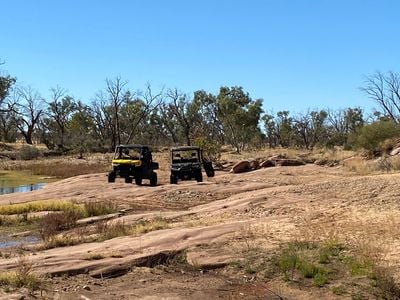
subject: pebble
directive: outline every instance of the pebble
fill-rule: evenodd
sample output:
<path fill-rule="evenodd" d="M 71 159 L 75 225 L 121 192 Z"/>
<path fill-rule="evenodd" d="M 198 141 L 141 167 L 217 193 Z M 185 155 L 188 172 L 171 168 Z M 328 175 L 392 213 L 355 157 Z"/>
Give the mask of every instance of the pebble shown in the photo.
<path fill-rule="evenodd" d="M 88 286 L 86 285 L 82 287 L 84 288 L 82 289 L 89 291 L 92 289 Z"/>

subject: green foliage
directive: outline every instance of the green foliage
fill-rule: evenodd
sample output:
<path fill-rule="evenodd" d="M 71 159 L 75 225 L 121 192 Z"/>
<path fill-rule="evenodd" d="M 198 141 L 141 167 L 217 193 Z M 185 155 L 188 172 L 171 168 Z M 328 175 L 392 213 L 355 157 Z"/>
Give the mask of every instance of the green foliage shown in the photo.
<path fill-rule="evenodd" d="M 209 160 L 214 161 L 220 158 L 221 154 L 221 145 L 218 141 L 204 138 L 205 137 L 199 137 L 194 140 L 194 144 L 202 149 L 203 149 L 203 154 L 205 158 Z"/>
<path fill-rule="evenodd" d="M 21 255 L 16 262 L 16 270 L 12 272 L 4 272 L 0 274 L 0 286 L 6 288 L 12 287 L 17 288 L 27 288 L 31 292 L 41 288 L 43 284 L 42 280 L 35 274 L 33 273 L 32 268 L 32 263 L 25 257 Z"/>
<path fill-rule="evenodd" d="M 46 211 L 66 211 L 77 210 L 81 211 L 83 209 L 78 205 L 68 201 L 58 200 L 38 200 L 40 201 L 35 201 L 23 203 L 13 204 L 4 205 L 0 206 L 0 215 L 8 215 L 21 214 L 33 212 Z"/>
<path fill-rule="evenodd" d="M 321 287 L 327 284 L 328 282 L 328 278 L 326 274 L 326 273 L 317 272 L 313 277 L 313 282 L 315 286 L 320 287 Z"/>
<path fill-rule="evenodd" d="M 343 246 L 336 240 L 334 239 L 330 239 L 324 242 L 324 243 L 319 250 L 319 263 L 324 264 L 326 264 L 330 262 L 330 258 L 333 257 L 337 257 L 343 249 Z"/>
<path fill-rule="evenodd" d="M 104 215 L 114 213 L 117 211 L 117 204 L 111 201 L 100 201 L 94 202 L 96 201 L 91 201 L 89 202 L 85 202 L 84 205 L 85 214 L 87 217 Z"/>
<path fill-rule="evenodd" d="M 380 120 L 364 126 L 365 122 L 362 108 L 347 108 L 334 111 L 322 109 L 293 114 L 286 110 L 264 114 L 262 99 L 253 99 L 242 87 L 236 86 L 231 87 L 221 86 L 217 95 L 199 89 L 192 95 L 181 92 L 176 89 L 152 93 L 150 85 L 142 92 L 134 93 L 127 88 L 127 82 L 118 77 L 112 80 L 106 80 L 107 85 L 104 90 L 97 94 L 94 101 L 88 106 L 74 99 L 60 88 L 52 89 L 53 94 L 47 102 L 47 107 L 43 107 L 42 97 L 31 88 L 19 88 L 20 98 L 14 106 L 14 111 L 3 112 L 0 116 L 0 138 L 4 141 L 15 141 L 19 131 L 30 145 L 33 137 L 37 137 L 50 149 L 57 149 L 64 153 L 78 153 L 81 159 L 85 152 L 110 150 L 118 143 L 139 143 L 165 147 L 172 145 L 195 144 L 204 148 L 207 156 L 212 159 L 218 158 L 221 146 L 229 144 L 238 152 L 248 149 L 261 148 L 267 145 L 271 147 L 297 147 L 309 149 L 316 147 L 329 147 L 342 146 L 346 149 L 355 148 L 363 148 L 371 152 L 388 150 L 388 144 L 384 144 L 384 139 L 398 136 L 398 109 L 391 104 L 381 113 L 375 113 L 375 119 Z M 8 76 L 0 76 L 0 106 L 15 82 L 15 78 Z M 374 80 L 397 83 L 400 77 L 394 73 L 390 73 L 386 76 L 372 77 L 372 84 Z M 389 99 L 373 99 L 380 104 L 385 104 Z M 372 85 L 363 90 L 373 92 L 376 85 Z M 26 154 L 27 159 L 33 159 L 32 155 Z M 264 128 L 260 130 L 260 122 Z"/>
<path fill-rule="evenodd" d="M 40 151 L 40 150 L 33 146 L 27 145 L 23 145 L 20 150 L 19 153 L 19 158 L 23 160 L 32 160 L 37 158 L 41 156 L 42 154 Z"/>
<path fill-rule="evenodd" d="M 11 88 L 15 83 L 17 79 L 8 75 L 6 76 L 0 76 L 0 105 L 8 95 Z"/>
<path fill-rule="evenodd" d="M 344 286 L 340 285 L 338 286 L 333 286 L 331 289 L 332 293 L 336 295 L 342 295 L 346 293 L 346 288 Z"/>
<path fill-rule="evenodd" d="M 291 144 L 294 135 L 293 124 L 293 120 L 289 115 L 289 111 L 281 111 L 277 113 L 277 134 L 279 138 L 279 140 L 280 146 L 285 147 L 289 147 Z"/>
<path fill-rule="evenodd" d="M 75 107 L 76 108 L 71 117 L 66 127 L 68 131 L 69 144 L 73 152 L 79 153 L 82 158 L 84 153 L 93 149 L 95 145 L 95 138 L 93 134 L 95 126 L 95 122 L 90 114 L 90 110 L 89 107 L 78 101 Z"/>
<path fill-rule="evenodd" d="M 320 267 L 313 263 L 306 261 L 303 260 L 298 263 L 297 268 L 301 274 L 304 278 L 313 278 L 318 274 L 325 274 L 326 272 L 326 270 L 321 267 Z"/>
<path fill-rule="evenodd" d="M 350 141 L 354 141 L 355 148 L 362 148 L 371 152 L 376 151 L 382 151 L 381 146 L 384 141 L 391 138 L 396 137 L 400 135 L 400 129 L 398 125 L 392 121 L 388 120 L 380 120 L 372 123 L 363 127 L 354 135 L 350 139 Z"/>
<path fill-rule="evenodd" d="M 373 264 L 370 260 L 362 257 L 356 257 L 350 256 L 352 257 L 347 257 L 345 258 L 345 262 L 347 263 L 350 268 L 350 272 L 352 276 L 364 276 L 370 274 L 371 270 L 372 270 Z"/>
<path fill-rule="evenodd" d="M 216 98 L 218 110 L 217 114 L 222 126 L 224 134 L 227 140 L 235 149 L 238 153 L 243 150 L 245 146 L 249 144 L 249 143 L 255 135 L 260 135 L 261 131 L 258 126 L 263 111 L 262 108 L 262 99 L 254 100 L 250 98 L 249 94 L 244 92 L 242 87 L 234 87 L 230 88 L 226 87 L 221 87 L 218 95 Z"/>
<path fill-rule="evenodd" d="M 298 253 L 297 253 L 291 249 L 288 249 L 282 253 L 278 259 L 276 263 L 280 271 L 284 273 L 284 276 L 286 280 L 293 280 L 295 270 L 297 269 L 297 266 L 300 260 L 299 257 Z"/>
<path fill-rule="evenodd" d="M 250 264 L 247 264 L 244 269 L 245 273 L 250 274 L 252 274 L 256 273 L 256 272 Z"/>

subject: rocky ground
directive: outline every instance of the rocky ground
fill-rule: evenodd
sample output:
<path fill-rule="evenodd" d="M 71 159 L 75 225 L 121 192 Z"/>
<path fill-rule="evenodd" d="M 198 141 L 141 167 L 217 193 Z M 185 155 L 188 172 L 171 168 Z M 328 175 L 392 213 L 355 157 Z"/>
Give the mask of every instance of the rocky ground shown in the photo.
<path fill-rule="evenodd" d="M 235 267 L 238 261 L 246 261 L 250 249 L 261 249 L 266 259 L 278 251 L 280 246 L 294 239 L 318 239 L 334 235 L 350 245 L 372 240 L 375 246 L 384 246 L 386 262 L 398 270 L 400 265 L 399 188 L 400 174 L 357 176 L 340 166 L 330 167 L 308 164 L 303 166 L 281 166 L 237 174 L 219 171 L 214 178 L 207 178 L 202 184 L 191 181 L 170 185 L 167 171 L 159 171 L 159 185 L 155 187 L 125 184 L 122 179 L 113 184 L 107 183 L 105 174 L 81 175 L 49 184 L 39 191 L 0 196 L 0 205 L 5 204 L 50 199 L 54 200 L 89 201 L 111 200 L 117 202 L 122 214 L 108 222 L 121 221 L 127 225 L 143 220 L 162 218 L 170 224 L 165 228 L 134 236 L 123 236 L 103 241 L 45 250 L 29 250 L 26 256 L 36 273 L 47 277 L 41 296 L 46 298 L 63 299 L 221 299 L 310 299 L 318 297 L 325 299 L 353 298 L 351 292 L 339 296 L 332 293 L 329 284 L 319 288 L 304 286 L 283 280 L 282 276 L 267 276 Z M 0 272 L 14 270 L 18 265 L 18 258 L 4 258 L 0 259 Z M 24 289 L 11 293 L 1 292 L 4 299 L 17 298 L 28 293 Z M 393 276 L 398 280 L 400 272 L 396 271 Z M 95 259 L 90 259 L 94 254 L 99 256 Z"/>

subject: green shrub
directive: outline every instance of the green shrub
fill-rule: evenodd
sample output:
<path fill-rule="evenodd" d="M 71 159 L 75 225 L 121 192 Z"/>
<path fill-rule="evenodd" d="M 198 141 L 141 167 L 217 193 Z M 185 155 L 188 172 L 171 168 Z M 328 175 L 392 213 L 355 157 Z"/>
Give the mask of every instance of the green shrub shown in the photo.
<path fill-rule="evenodd" d="M 30 160 L 35 159 L 41 156 L 42 154 L 39 149 L 35 148 L 37 147 L 27 145 L 23 145 L 20 150 L 19 153 L 19 158 L 22 160 Z"/>
<path fill-rule="evenodd" d="M 326 274 L 326 270 L 310 262 L 306 261 L 301 261 L 300 265 L 299 263 L 298 265 L 298 269 L 304 278 L 314 278 L 317 274 L 321 274 L 325 275 Z"/>
<path fill-rule="evenodd" d="M 342 295 L 346 293 L 346 290 L 344 286 L 340 285 L 338 286 L 333 286 L 331 289 L 332 293 L 336 295 Z"/>
<path fill-rule="evenodd" d="M 199 137 L 195 139 L 194 144 L 195 145 L 202 148 L 203 150 L 203 155 L 209 160 L 214 161 L 220 159 L 221 155 L 221 146 L 217 141 L 209 139 L 203 137 Z"/>
<path fill-rule="evenodd" d="M 38 201 L 33 201 L 22 203 L 11 204 L 7 204 L 0 206 L 0 214 L 3 215 L 24 214 L 33 212 L 48 211 L 66 211 L 75 210 L 81 212 L 83 211 L 81 206 L 78 205 L 69 201 L 61 200 L 36 200 Z"/>
<path fill-rule="evenodd" d="M 385 140 L 390 139 L 396 137 L 400 135 L 400 130 L 399 126 L 392 121 L 386 120 L 381 120 L 372 123 L 361 128 L 356 134 L 356 136 L 352 136 L 349 140 L 353 140 L 354 147 L 359 149 L 361 148 L 366 150 L 370 152 L 378 152 L 380 153 L 387 148 L 385 145 Z"/>
<path fill-rule="evenodd" d="M 2 272 L 0 275 L 0 287 L 6 288 L 11 287 L 18 288 L 22 288 L 22 287 L 26 288 L 31 292 L 38 289 L 42 286 L 43 282 L 37 275 L 32 272 L 32 264 L 24 257 L 20 257 L 17 261 L 16 271 L 10 272 Z"/>
<path fill-rule="evenodd" d="M 256 273 L 256 272 L 250 264 L 247 264 L 245 267 L 244 271 L 248 274 L 252 274 Z"/>
<path fill-rule="evenodd" d="M 333 239 L 327 239 L 323 244 L 319 250 L 319 258 L 318 262 L 322 264 L 326 264 L 330 262 L 331 257 L 335 257 L 338 256 L 343 249 L 343 247 L 337 240 Z"/>
<path fill-rule="evenodd" d="M 321 287 L 328 283 L 328 279 L 326 274 L 324 273 L 317 273 L 313 278 L 313 282 L 315 286 L 320 287 Z"/>
<path fill-rule="evenodd" d="M 280 271 L 284 273 L 284 276 L 286 280 L 293 280 L 294 274 L 295 271 L 299 262 L 299 257 L 297 252 L 292 249 L 288 249 L 284 251 L 283 251 L 281 255 L 277 258 L 276 265 L 279 269 Z"/>
<path fill-rule="evenodd" d="M 84 203 L 84 207 L 86 214 L 88 217 L 104 215 L 112 213 L 115 213 L 117 210 L 117 204 L 111 201 L 94 201 L 92 202 L 86 202 Z"/>
<path fill-rule="evenodd" d="M 365 276 L 371 273 L 371 270 L 373 266 L 373 262 L 368 259 L 363 257 L 357 257 L 349 256 L 344 258 L 344 262 L 350 267 L 350 272 L 352 276 Z"/>
<path fill-rule="evenodd" d="M 98 240 L 102 241 L 110 239 L 121 236 L 126 236 L 130 234 L 130 227 L 126 225 L 125 225 L 123 221 L 119 221 L 111 222 L 104 221 L 102 222 L 98 222 L 96 225 L 96 230 L 99 235 Z"/>

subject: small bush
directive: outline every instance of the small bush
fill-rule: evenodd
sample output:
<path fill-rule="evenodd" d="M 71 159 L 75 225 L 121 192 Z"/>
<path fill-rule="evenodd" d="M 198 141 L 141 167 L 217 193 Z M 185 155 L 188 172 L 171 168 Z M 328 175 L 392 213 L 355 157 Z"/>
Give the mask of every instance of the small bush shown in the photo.
<path fill-rule="evenodd" d="M 69 229 L 74 227 L 77 221 L 81 216 L 80 212 L 74 211 L 65 211 L 67 212 L 55 213 L 50 213 L 43 217 L 40 223 L 40 233 L 43 240 L 47 240 L 51 237 L 63 230 Z"/>
<path fill-rule="evenodd" d="M 112 223 L 105 221 L 104 222 L 100 222 L 96 224 L 96 226 L 97 232 L 100 234 L 99 241 L 111 239 L 116 237 L 129 235 L 130 234 L 129 227 L 124 224 L 125 223 L 120 221 L 110 222 Z"/>
<path fill-rule="evenodd" d="M 84 205 L 85 212 L 87 217 L 104 215 L 116 212 L 117 210 L 117 204 L 111 201 L 98 201 L 96 202 L 85 202 Z"/>
<path fill-rule="evenodd" d="M 399 126 L 392 121 L 386 120 L 380 120 L 382 121 L 377 121 L 363 127 L 358 131 L 356 136 L 352 138 L 355 139 L 354 144 L 356 148 L 362 148 L 366 150 L 371 154 L 381 153 L 385 150 L 387 150 L 387 146 L 385 143 L 386 140 L 399 136 L 400 132 Z"/>
<path fill-rule="evenodd" d="M 390 138 L 388 139 L 387 139 L 382 142 L 381 141 L 380 147 L 383 152 L 383 153 L 387 154 L 392 151 L 395 147 L 399 145 L 399 139 L 397 138 Z"/>
<path fill-rule="evenodd" d="M 313 278 L 318 274 L 325 274 L 326 272 L 326 270 L 310 262 L 306 261 L 301 261 L 298 265 L 298 269 L 303 277 L 306 278 Z"/>
<path fill-rule="evenodd" d="M 256 273 L 256 272 L 250 264 L 247 264 L 244 269 L 245 273 L 250 274 L 252 274 Z"/>
<path fill-rule="evenodd" d="M 326 264 L 330 262 L 330 258 L 338 256 L 343 249 L 343 246 L 334 239 L 330 239 L 330 240 L 325 241 L 319 250 L 319 263 L 324 264 Z"/>
<path fill-rule="evenodd" d="M 33 146 L 25 145 L 23 145 L 20 150 L 19 153 L 19 158 L 22 160 L 29 160 L 36 159 L 42 155 L 40 151 L 40 150 Z"/>
<path fill-rule="evenodd" d="M 88 255 L 85 259 L 88 260 L 100 260 L 105 258 L 105 256 L 101 254 L 97 254 L 96 253 Z"/>
<path fill-rule="evenodd" d="M 297 252 L 296 252 L 291 249 L 288 249 L 282 253 L 278 259 L 277 258 L 276 264 L 281 272 L 283 272 L 286 280 L 293 280 L 294 274 L 295 271 L 300 260 Z"/>
<path fill-rule="evenodd" d="M 350 256 L 352 257 L 347 257 L 344 259 L 350 268 L 350 272 L 352 276 L 366 276 L 366 275 L 370 274 L 373 263 L 368 259 L 364 257 L 354 257 Z"/>
<path fill-rule="evenodd" d="M 132 234 L 142 234 L 153 231 L 167 228 L 170 226 L 169 225 L 168 221 L 161 217 L 157 217 L 153 219 L 148 221 L 140 221 L 136 224 L 132 226 L 131 230 L 130 230 Z"/>
<path fill-rule="evenodd" d="M 11 272 L 5 273 L 0 274 L 0 286 L 20 288 L 24 287 L 32 291 L 36 290 L 40 288 L 42 284 L 42 282 L 36 275 L 32 273 L 32 264 L 24 257 L 20 257 L 17 263 L 17 267 L 15 272 Z"/>
<path fill-rule="evenodd" d="M 50 236 L 46 239 L 42 249 L 50 249 L 59 247 L 63 247 L 70 246 L 78 244 L 82 242 L 79 238 L 77 239 L 67 236 L 61 236 L 53 235 L 55 236 Z"/>
<path fill-rule="evenodd" d="M 328 278 L 326 274 L 318 272 L 314 275 L 313 280 L 314 285 L 318 287 L 321 287 L 328 283 Z"/>
<path fill-rule="evenodd" d="M 221 146 L 217 141 L 208 139 L 208 138 L 203 137 L 199 137 L 195 139 L 194 144 L 195 145 L 201 147 L 203 150 L 203 154 L 207 159 L 211 161 L 215 161 L 220 159 L 222 150 L 221 151 Z"/>
<path fill-rule="evenodd" d="M 376 168 L 378 171 L 382 171 L 387 173 L 394 169 L 394 167 L 391 159 L 387 157 L 381 157 L 377 162 L 376 164 Z"/>
<path fill-rule="evenodd" d="M 121 236 L 134 235 L 138 235 L 157 230 L 164 229 L 169 227 L 169 223 L 165 219 L 161 218 L 154 218 L 153 220 L 145 221 L 140 221 L 136 224 L 127 226 L 127 225 L 120 221 L 109 222 L 105 221 L 96 223 L 96 231 L 99 235 L 98 240 L 103 241 L 101 240 L 106 240 Z"/>
<path fill-rule="evenodd" d="M 340 285 L 339 286 L 335 286 L 331 288 L 332 293 L 336 295 L 342 295 L 346 293 L 346 290 L 344 286 Z"/>
<path fill-rule="evenodd" d="M 380 298 L 385 299 L 400 299 L 400 286 L 395 280 L 393 275 L 393 271 L 387 268 L 379 266 L 374 266 L 372 270 L 371 278 L 375 281 L 375 286 L 379 288 L 381 292 Z"/>

